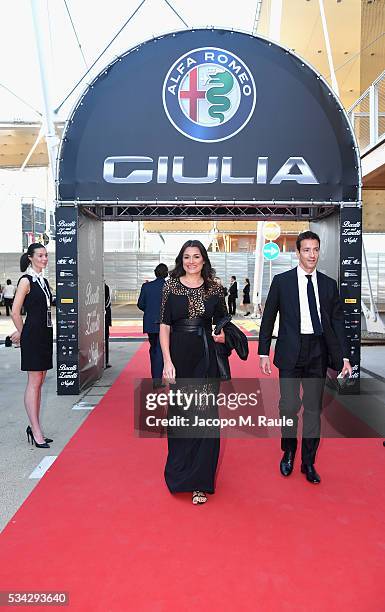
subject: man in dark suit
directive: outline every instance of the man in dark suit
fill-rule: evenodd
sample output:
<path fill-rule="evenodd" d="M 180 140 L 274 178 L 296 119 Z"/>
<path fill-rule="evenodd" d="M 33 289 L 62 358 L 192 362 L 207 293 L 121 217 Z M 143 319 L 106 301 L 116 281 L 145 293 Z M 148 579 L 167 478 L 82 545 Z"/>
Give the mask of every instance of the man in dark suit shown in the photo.
<path fill-rule="evenodd" d="M 296 246 L 299 265 L 295 268 L 274 277 L 267 298 L 262 319 L 259 337 L 260 366 L 263 373 L 269 375 L 271 371 L 269 352 L 276 316 L 279 312 L 279 330 L 275 350 L 274 363 L 279 369 L 281 395 L 279 405 L 282 428 L 281 448 L 284 452 L 280 465 L 281 474 L 287 477 L 292 473 L 297 445 L 297 433 L 298 413 L 302 404 L 304 408 L 303 417 L 302 460 L 301 469 L 308 481 L 318 485 L 321 480 L 314 466 L 320 435 L 320 418 L 326 371 L 329 366 L 342 372 L 343 376 L 351 375 L 352 369 L 348 357 L 349 352 L 345 333 L 343 308 L 335 280 L 317 271 L 316 266 L 319 258 L 320 242 L 319 235 L 307 230 L 298 236 Z M 299 395 L 302 383 L 302 401 Z"/>
<path fill-rule="evenodd" d="M 148 334 L 150 345 L 149 351 L 151 366 L 151 374 L 153 381 L 153 387 L 156 388 L 162 386 L 163 358 L 159 340 L 159 331 L 160 311 L 163 285 L 168 274 L 168 267 L 161 262 L 154 270 L 156 278 L 154 281 L 143 283 L 137 304 L 138 308 L 144 312 L 143 321 L 143 331 Z"/>
<path fill-rule="evenodd" d="M 238 292 L 237 285 L 236 276 L 231 276 L 230 280 L 230 284 L 228 292 L 228 306 L 229 314 L 234 315 L 236 314 L 236 300 L 238 297 Z"/>

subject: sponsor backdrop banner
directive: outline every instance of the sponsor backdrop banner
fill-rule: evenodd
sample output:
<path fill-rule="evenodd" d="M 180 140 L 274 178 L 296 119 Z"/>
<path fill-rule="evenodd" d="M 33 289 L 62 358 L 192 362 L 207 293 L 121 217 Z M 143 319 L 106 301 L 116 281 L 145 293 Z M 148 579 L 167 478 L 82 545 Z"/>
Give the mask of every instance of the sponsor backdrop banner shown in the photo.
<path fill-rule="evenodd" d="M 79 379 L 78 356 L 79 340 L 78 325 L 78 209 L 75 205 L 56 208 L 56 305 L 57 345 L 57 389 L 59 395 L 70 395 L 79 393 Z"/>
<path fill-rule="evenodd" d="M 329 87 L 316 72 L 291 52 L 271 42 L 248 34 L 224 30 L 205 29 L 169 34 L 142 44 L 117 59 L 95 79 L 75 108 L 63 137 L 59 170 L 59 199 L 63 201 L 198 201 L 278 201 L 353 202 L 359 199 L 357 151 L 345 112 Z"/>
<path fill-rule="evenodd" d="M 80 389 L 85 387 L 102 376 L 104 368 L 104 310 L 103 251 L 103 225 L 101 221 L 92 217 L 86 216 L 80 213 L 79 218 L 78 246 L 79 274 L 79 336 L 80 340 L 79 349 L 79 367 Z"/>
<path fill-rule="evenodd" d="M 56 305 L 57 339 L 57 389 L 59 395 L 68 395 L 79 394 L 81 390 L 102 375 L 104 364 L 104 294 L 103 271 L 103 248 L 102 223 L 98 220 L 84 216 L 76 206 L 59 206 L 56 210 L 56 259 L 57 297 Z"/>
<path fill-rule="evenodd" d="M 356 382 L 354 389 L 349 391 L 359 393 L 360 364 L 361 320 L 361 285 L 362 263 L 362 211 L 361 207 L 342 206 L 340 210 L 340 292 L 344 306 L 346 334 L 350 345 L 350 353 L 349 358 L 353 367 L 353 378 Z"/>

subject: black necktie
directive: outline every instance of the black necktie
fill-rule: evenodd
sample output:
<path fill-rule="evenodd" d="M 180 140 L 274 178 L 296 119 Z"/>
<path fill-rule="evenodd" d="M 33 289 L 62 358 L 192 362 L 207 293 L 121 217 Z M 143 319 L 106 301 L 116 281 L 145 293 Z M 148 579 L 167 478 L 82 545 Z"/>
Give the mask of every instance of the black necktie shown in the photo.
<path fill-rule="evenodd" d="M 323 332 L 322 327 L 318 313 L 315 294 L 314 288 L 311 275 L 306 275 L 307 280 L 308 278 L 307 291 L 308 301 L 310 313 L 313 329 L 315 335 L 322 335 Z"/>

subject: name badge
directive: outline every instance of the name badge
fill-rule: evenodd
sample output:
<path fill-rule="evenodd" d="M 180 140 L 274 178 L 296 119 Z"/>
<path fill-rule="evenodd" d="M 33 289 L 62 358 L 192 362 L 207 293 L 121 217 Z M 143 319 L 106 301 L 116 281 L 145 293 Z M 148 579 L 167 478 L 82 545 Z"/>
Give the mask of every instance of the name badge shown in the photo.
<path fill-rule="evenodd" d="M 51 311 L 49 308 L 47 311 L 47 326 L 48 328 L 52 328 L 53 327 L 52 322 Z"/>

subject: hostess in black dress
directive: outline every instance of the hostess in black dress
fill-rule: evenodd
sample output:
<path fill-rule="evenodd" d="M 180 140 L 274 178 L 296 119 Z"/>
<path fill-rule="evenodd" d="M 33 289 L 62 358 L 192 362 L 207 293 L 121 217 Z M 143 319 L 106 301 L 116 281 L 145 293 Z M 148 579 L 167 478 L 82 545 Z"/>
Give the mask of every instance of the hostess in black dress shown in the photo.
<path fill-rule="evenodd" d="M 52 356 L 53 350 L 53 328 L 47 326 L 47 299 L 45 293 L 37 280 L 34 281 L 32 276 L 25 274 L 20 278 L 28 278 L 30 285 L 30 291 L 26 296 L 23 305 L 27 315 L 23 326 L 20 340 L 21 354 L 21 371 L 45 371 L 53 368 Z M 52 303 L 52 297 L 48 282 L 44 278 L 45 287 Z"/>
<path fill-rule="evenodd" d="M 170 326 L 170 355 L 176 371 L 176 388 L 185 391 L 201 391 L 211 393 L 218 393 L 219 389 L 218 369 L 215 351 L 215 344 L 212 338 L 212 326 L 227 314 L 223 287 L 213 281 L 207 290 L 203 286 L 196 288 L 185 287 L 178 279 L 172 278 L 165 282 L 163 289 L 160 322 Z M 195 430 L 191 427 L 185 430 L 168 427 L 168 454 L 165 470 L 165 479 L 170 492 L 190 492 L 198 490 L 214 494 L 215 484 L 215 475 L 218 461 L 220 444 L 219 428 L 211 428 Z M 217 406 L 199 404 L 190 406 L 188 414 L 179 406 L 168 406 L 168 417 L 189 415 L 193 419 L 195 414 L 212 418 L 218 416 Z M 186 331 L 186 321 L 194 326 L 200 325 L 200 332 Z"/>
<path fill-rule="evenodd" d="M 243 289 L 243 304 L 246 305 L 250 304 L 250 283 L 246 283 Z"/>

